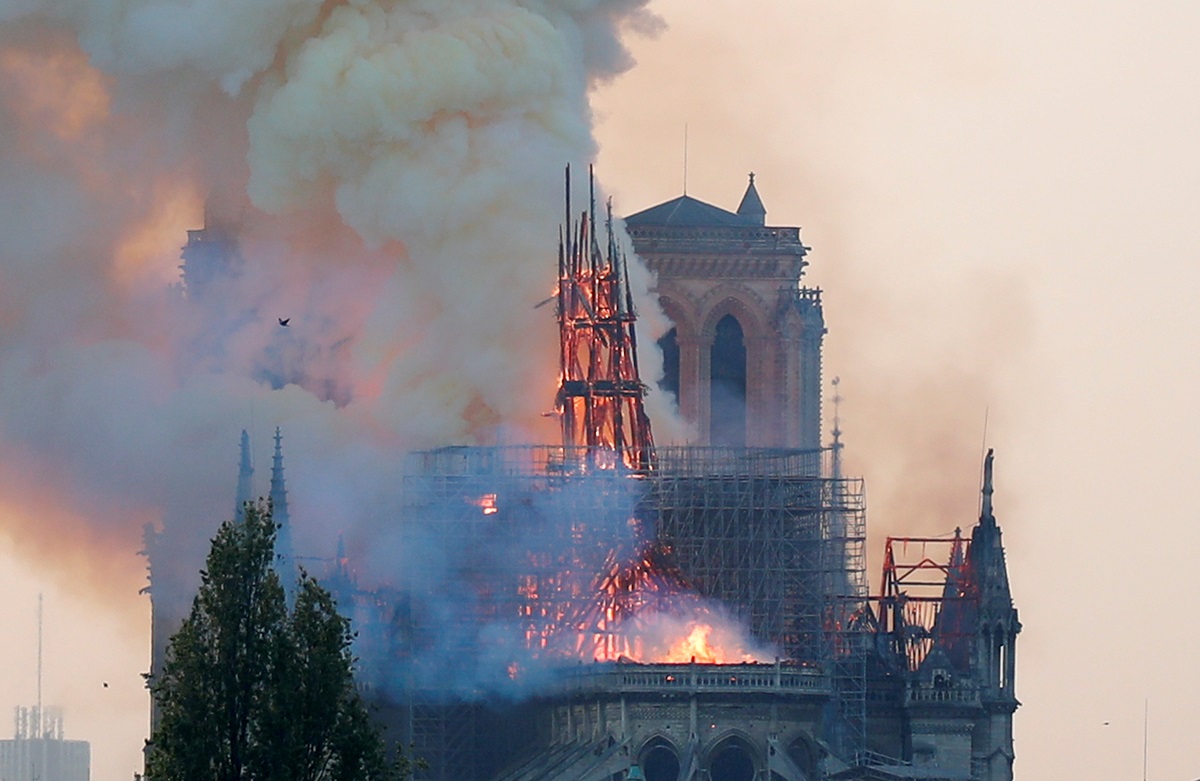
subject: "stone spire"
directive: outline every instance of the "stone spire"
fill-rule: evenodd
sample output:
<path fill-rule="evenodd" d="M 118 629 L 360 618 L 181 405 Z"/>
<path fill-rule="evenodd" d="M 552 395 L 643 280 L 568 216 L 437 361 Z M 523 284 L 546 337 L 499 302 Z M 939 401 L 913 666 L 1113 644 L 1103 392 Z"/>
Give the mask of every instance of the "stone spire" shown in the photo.
<path fill-rule="evenodd" d="M 245 504 L 254 500 L 253 479 L 254 470 L 252 465 L 249 435 L 244 428 L 241 432 L 240 447 L 240 460 L 235 500 L 235 511 L 234 518 L 239 521 L 244 519 L 244 512 Z"/>
<path fill-rule="evenodd" d="M 356 589 L 356 583 L 348 561 L 343 535 L 339 533 L 337 539 L 335 556 L 323 582 L 340 603 L 349 604 Z"/>
<path fill-rule="evenodd" d="M 755 175 L 752 171 L 749 175 L 749 184 L 737 210 L 737 214 L 756 225 L 765 225 L 766 210 L 755 186 Z"/>
<path fill-rule="evenodd" d="M 968 552 L 968 560 L 978 606 L 973 666 L 979 687 L 986 727 L 976 732 L 984 738 L 972 747 L 973 763 L 979 766 L 976 777 L 984 781 L 1013 781 L 1012 717 L 1019 704 L 1015 694 L 1016 660 L 1016 640 L 1022 628 L 1011 596 L 1001 530 L 994 515 L 993 500 L 993 451 L 989 449 L 985 458 L 980 519 L 973 531 Z"/>
<path fill-rule="evenodd" d="M 273 520 L 277 527 L 276 548 L 276 568 L 291 603 L 296 582 L 295 557 L 290 528 L 290 521 L 284 472 L 280 430 L 277 426 L 274 437 L 274 451 L 271 474 L 269 499 Z"/>
<path fill-rule="evenodd" d="M 993 509 L 992 499 L 993 491 L 993 462 L 994 450 L 989 448 L 985 457 L 982 496 L 982 506 L 980 518 L 981 525 L 985 523 L 993 528 L 996 524 Z"/>
<path fill-rule="evenodd" d="M 270 498 L 274 521 L 285 529 L 289 521 L 286 486 L 285 482 L 281 442 L 281 430 L 277 427 L 274 436 L 274 451 L 270 484 Z"/>
<path fill-rule="evenodd" d="M 1000 529 L 996 521 L 993 508 L 993 450 L 989 449 L 985 458 L 980 519 L 972 534 L 972 541 L 970 549 L 982 610 L 1006 615 L 1013 608 Z"/>

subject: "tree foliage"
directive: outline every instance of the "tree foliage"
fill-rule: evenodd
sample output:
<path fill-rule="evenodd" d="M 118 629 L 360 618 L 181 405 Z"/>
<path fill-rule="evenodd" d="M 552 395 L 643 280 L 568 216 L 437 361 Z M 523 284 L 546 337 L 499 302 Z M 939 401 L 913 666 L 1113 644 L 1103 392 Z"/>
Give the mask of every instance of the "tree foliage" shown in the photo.
<path fill-rule="evenodd" d="M 242 520 L 225 522 L 214 537 L 191 612 L 169 644 L 163 669 L 148 683 L 159 714 L 158 724 L 147 746 L 147 777 L 155 781 L 381 781 L 409 776 L 406 757 L 390 763 L 384 744 L 353 681 L 352 634 L 348 620 L 338 614 L 333 597 L 313 579 L 302 573 L 291 610 L 274 563 L 275 526 L 268 507 L 248 503 Z"/>

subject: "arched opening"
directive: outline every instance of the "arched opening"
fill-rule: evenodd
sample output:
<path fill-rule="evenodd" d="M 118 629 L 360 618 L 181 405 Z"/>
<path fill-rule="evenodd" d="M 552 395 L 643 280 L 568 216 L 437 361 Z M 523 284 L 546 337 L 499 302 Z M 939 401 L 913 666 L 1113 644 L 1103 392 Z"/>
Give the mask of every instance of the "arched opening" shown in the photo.
<path fill-rule="evenodd" d="M 744 447 L 746 443 L 746 394 L 747 358 L 742 326 L 733 314 L 725 315 L 717 324 L 711 352 L 710 443 L 715 446 Z"/>
<path fill-rule="evenodd" d="M 813 744 L 804 737 L 798 737 L 788 747 L 788 754 L 794 763 L 810 778 L 815 778 L 818 762 L 818 756 Z"/>
<path fill-rule="evenodd" d="M 641 757 L 640 764 L 647 781 L 677 781 L 680 770 L 679 758 L 669 745 L 662 743 L 657 743 L 644 750 Z"/>
<path fill-rule="evenodd" d="M 664 392 L 671 395 L 676 405 L 679 405 L 680 377 L 680 353 L 676 328 L 671 328 L 657 343 L 663 355 L 663 377 L 657 386 Z"/>
<path fill-rule="evenodd" d="M 713 756 L 710 762 L 709 773 L 711 781 L 753 781 L 755 776 L 755 770 L 752 758 L 746 749 L 740 742 L 730 741 L 722 745 Z"/>

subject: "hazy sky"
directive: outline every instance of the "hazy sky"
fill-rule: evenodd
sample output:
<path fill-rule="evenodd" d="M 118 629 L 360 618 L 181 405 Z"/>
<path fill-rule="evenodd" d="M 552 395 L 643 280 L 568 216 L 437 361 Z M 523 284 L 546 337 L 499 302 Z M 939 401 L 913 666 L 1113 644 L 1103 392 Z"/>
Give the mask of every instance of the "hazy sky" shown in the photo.
<path fill-rule="evenodd" d="M 666 24 L 656 36 L 628 33 L 637 66 L 594 92 L 600 176 L 625 214 L 676 196 L 682 191 L 686 125 L 688 194 L 734 209 L 753 170 L 771 224 L 800 225 L 811 249 L 809 279 L 825 291 L 827 377 L 840 376 L 849 470 L 866 476 L 874 590 L 882 535 L 943 533 L 975 521 L 982 440 L 997 450 L 995 503 L 1023 630 L 1018 645 L 1017 777 L 1023 781 L 1137 778 L 1142 769 L 1143 705 L 1149 703 L 1148 777 L 1163 781 L 1200 778 L 1194 726 L 1200 722 L 1199 632 L 1191 615 L 1192 558 L 1200 553 L 1200 518 L 1190 495 L 1200 454 L 1200 421 L 1192 405 L 1200 372 L 1200 313 L 1193 303 L 1200 267 L 1192 258 L 1200 242 L 1200 103 L 1198 99 L 1200 8 L 1192 3 L 907 3 L 660 0 L 649 5 Z M 46 592 L 45 700 L 67 707 L 67 736 L 92 740 L 96 781 L 127 779 L 138 765 L 148 708 L 139 676 L 149 655 L 142 567 L 131 535 L 91 556 L 13 531 L 0 535 L 4 676 L 0 676 L 0 712 L 34 698 L 36 593 Z M 197 215 L 194 208 L 173 222 L 180 234 L 159 241 L 163 269 Z M 1 496 L 0 530 L 24 528 Z M 235 439 L 228 437 L 228 472 L 232 489 Z"/>
<path fill-rule="evenodd" d="M 909 3 L 707 2 L 703 12 L 682 1 L 656 3 L 669 28 L 657 39 L 634 43 L 638 67 L 598 96 L 602 166 L 623 207 L 638 208 L 681 192 L 684 124 L 688 130 L 688 194 L 733 209 L 752 169 L 772 224 L 800 225 L 811 252 L 810 280 L 823 288 L 828 326 L 826 374 L 842 376 L 843 424 L 852 469 L 866 476 L 874 588 L 882 535 L 942 532 L 973 522 L 985 415 L 988 444 L 996 448 L 996 504 L 1023 629 L 1018 645 L 1017 778 L 1028 781 L 1070 778 L 1123 779 L 1141 777 L 1143 702 L 1149 701 L 1148 775 L 1155 780 L 1200 778 L 1194 726 L 1200 722 L 1200 633 L 1187 607 L 1200 540 L 1200 516 L 1190 496 L 1200 458 L 1200 418 L 1194 406 L 1200 371 L 1200 313 L 1194 293 L 1200 283 L 1200 103 L 1198 99 L 1200 8 L 1193 3 Z"/>

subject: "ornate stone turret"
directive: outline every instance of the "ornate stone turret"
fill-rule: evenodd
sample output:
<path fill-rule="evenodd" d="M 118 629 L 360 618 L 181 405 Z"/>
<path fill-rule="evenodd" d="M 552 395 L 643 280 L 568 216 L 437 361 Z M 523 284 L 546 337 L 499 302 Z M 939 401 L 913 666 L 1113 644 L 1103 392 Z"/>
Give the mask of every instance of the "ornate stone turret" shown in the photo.
<path fill-rule="evenodd" d="M 884 572 L 890 572 L 884 618 L 907 657 L 908 677 L 904 701 L 908 745 L 901 753 L 916 766 L 950 774 L 940 777 L 981 781 L 1013 781 L 1013 715 L 1019 704 L 1015 696 L 1015 641 L 1021 627 L 1012 601 L 1000 531 L 993 512 L 993 453 L 989 450 L 985 459 L 980 518 L 967 541 L 957 528 L 951 539 L 911 538 L 923 546 L 949 544 L 945 564 L 931 562 L 924 546 L 921 564 L 896 566 L 891 540 Z M 917 590 L 917 580 L 909 577 L 913 572 L 932 572 L 931 568 L 944 570 L 945 580 L 937 596 Z M 936 607 L 932 625 L 923 622 L 921 610 Z M 937 581 L 926 578 L 925 585 L 935 586 Z"/>
<path fill-rule="evenodd" d="M 274 437 L 274 451 L 270 484 L 269 502 L 272 509 L 272 517 L 277 526 L 276 549 L 276 567 L 291 604 L 293 600 L 297 574 L 295 553 L 291 534 L 286 485 L 285 483 L 280 430 L 277 426 Z"/>
<path fill-rule="evenodd" d="M 973 762 L 979 770 L 977 777 L 983 781 L 1011 781 L 1013 760 L 1012 720 L 1019 703 L 1015 696 L 1016 638 L 1022 628 L 1011 595 L 1000 529 L 993 513 L 993 451 L 989 449 L 985 460 L 980 521 L 973 531 L 969 553 L 970 565 L 978 595 L 978 622 L 975 640 L 974 665 L 985 715 L 977 724 L 974 737 Z"/>

